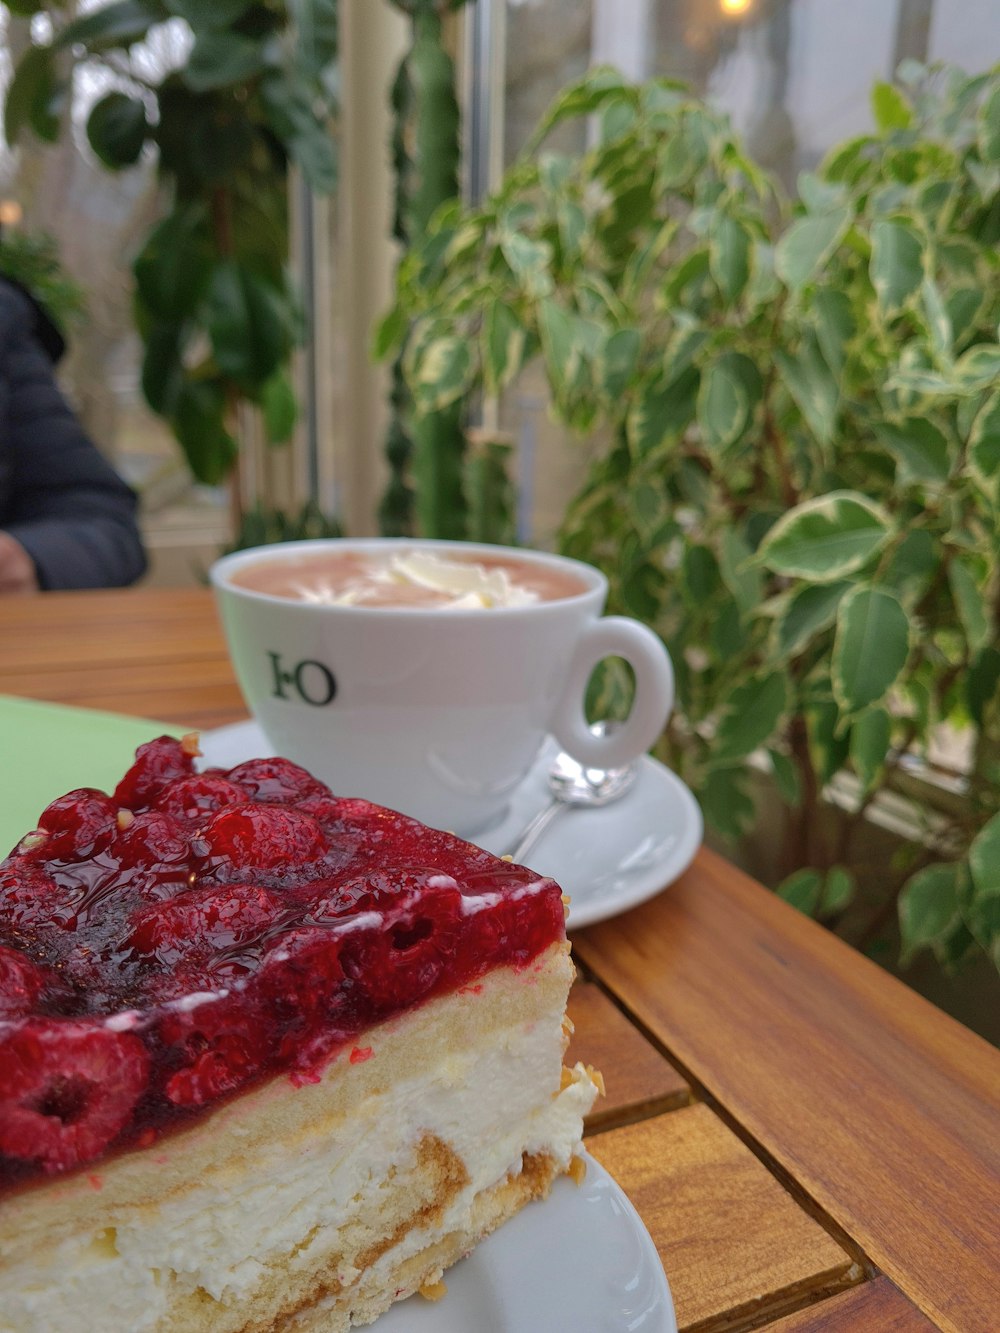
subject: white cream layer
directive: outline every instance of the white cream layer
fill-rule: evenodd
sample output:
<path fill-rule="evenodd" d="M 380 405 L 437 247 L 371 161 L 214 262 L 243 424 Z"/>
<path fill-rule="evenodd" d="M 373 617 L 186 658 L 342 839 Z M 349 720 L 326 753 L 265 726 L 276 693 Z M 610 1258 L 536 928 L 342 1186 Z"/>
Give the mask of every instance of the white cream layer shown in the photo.
<path fill-rule="evenodd" d="M 40 1247 L 15 1266 L 0 1265 L 0 1330 L 4 1333 L 141 1333 L 156 1329 L 179 1293 L 201 1288 L 217 1301 L 238 1304 L 252 1295 L 270 1263 L 292 1254 L 291 1264 L 311 1268 L 317 1246 L 336 1254 L 335 1230 L 381 1208 L 378 1189 L 392 1166 L 409 1162 L 421 1137 L 430 1131 L 462 1158 L 471 1179 L 442 1218 L 440 1235 L 463 1225 L 475 1194 L 520 1168 L 522 1153 L 546 1152 L 566 1167 L 580 1143 L 582 1118 L 594 1100 L 595 1088 L 582 1066 L 565 1089 L 552 1088 L 564 1048 L 559 1014 L 542 1021 L 492 1032 L 477 1047 L 455 1050 L 428 1076 L 411 1079 L 369 1097 L 334 1124 L 312 1124 L 298 1142 L 272 1144 L 252 1160 L 222 1163 L 192 1190 L 153 1209 L 131 1210 L 112 1231 L 81 1232 L 50 1248 Z M 387 1268 L 431 1242 L 439 1231 L 424 1229 L 407 1237 L 378 1261 Z M 356 1271 L 337 1275 L 348 1286 Z M 230 1145 L 238 1160 L 239 1143 Z"/>

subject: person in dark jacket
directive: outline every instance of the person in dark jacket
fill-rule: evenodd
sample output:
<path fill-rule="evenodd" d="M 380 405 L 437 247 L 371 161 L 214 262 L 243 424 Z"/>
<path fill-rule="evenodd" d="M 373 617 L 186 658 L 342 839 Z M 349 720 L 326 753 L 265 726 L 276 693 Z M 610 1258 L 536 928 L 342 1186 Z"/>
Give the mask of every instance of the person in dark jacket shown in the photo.
<path fill-rule="evenodd" d="M 62 337 L 37 303 L 18 285 L 0 277 L 0 594 L 127 585 L 141 576 L 147 563 L 136 521 L 136 496 L 91 442 L 57 386 L 52 367 L 65 349 Z"/>

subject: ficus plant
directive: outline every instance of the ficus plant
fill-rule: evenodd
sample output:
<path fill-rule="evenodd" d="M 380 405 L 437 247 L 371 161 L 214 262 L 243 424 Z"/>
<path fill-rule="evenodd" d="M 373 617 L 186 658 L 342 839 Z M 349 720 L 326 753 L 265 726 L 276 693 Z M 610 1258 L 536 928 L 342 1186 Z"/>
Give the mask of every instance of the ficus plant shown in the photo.
<path fill-rule="evenodd" d="M 289 375 L 290 355 L 303 333 L 300 307 L 288 275 L 288 172 L 294 163 L 319 193 L 332 189 L 336 170 L 329 123 L 335 102 L 336 0 L 119 0 L 77 16 L 75 4 L 9 0 L 16 15 L 45 17 L 33 30 L 49 35 L 26 50 L 14 73 L 5 104 L 5 135 L 12 146 L 29 127 L 45 141 L 71 131 L 67 110 L 79 70 L 85 67 L 91 84 L 99 77 L 108 89 L 90 108 L 85 131 L 94 154 L 111 170 L 123 170 L 153 154 L 167 209 L 134 262 L 136 321 L 145 346 L 141 382 L 149 405 L 169 422 L 197 479 L 214 484 L 224 478 L 236 461 L 235 419 L 243 404 L 261 411 L 269 440 L 278 443 L 290 437 L 297 407 Z M 182 59 L 157 62 L 146 43 L 171 22 L 181 35 Z"/>
<path fill-rule="evenodd" d="M 929 947 L 947 967 L 983 949 L 1000 965 L 1000 71 L 975 77 L 909 63 L 872 93 L 875 129 L 833 149 L 788 202 L 746 153 L 727 118 L 670 81 L 628 86 L 612 71 L 598 69 L 560 95 L 525 153 L 482 208 L 447 207 L 403 266 L 384 341 L 407 321 L 406 369 L 417 408 L 434 412 L 506 388 L 532 359 L 545 367 L 555 416 L 579 433 L 599 432 L 607 442 L 569 507 L 560 539 L 564 550 L 604 568 L 614 608 L 653 624 L 670 648 L 678 673 L 678 704 L 659 752 L 693 786 L 714 829 L 735 839 L 756 822 L 754 773 L 768 768 L 783 800 L 780 894 L 867 945 L 897 913 L 905 956 Z M 864 862 L 864 818 L 907 769 L 922 762 L 944 722 L 972 732 L 975 753 L 958 802 L 938 811 L 849 912 Z M 577 157 L 543 151 L 549 130 L 573 119 L 590 125 L 589 148 Z M 829 805 L 829 784 L 846 778 L 847 798 Z M 607 671 L 605 707 L 625 684 Z"/>

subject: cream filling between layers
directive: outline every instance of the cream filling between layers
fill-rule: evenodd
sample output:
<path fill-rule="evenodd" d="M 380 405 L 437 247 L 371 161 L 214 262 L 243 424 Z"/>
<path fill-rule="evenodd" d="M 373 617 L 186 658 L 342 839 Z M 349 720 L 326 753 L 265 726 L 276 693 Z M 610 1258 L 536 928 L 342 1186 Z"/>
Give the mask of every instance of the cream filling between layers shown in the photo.
<path fill-rule="evenodd" d="M 503 969 L 482 980 L 481 991 L 440 998 L 357 1039 L 359 1047 L 371 1046 L 371 1058 L 352 1066 L 345 1051 L 318 1085 L 296 1089 L 284 1078 L 219 1110 L 212 1120 L 155 1148 L 109 1163 L 99 1189 L 63 1181 L 0 1204 L 0 1331 L 14 1333 L 151 1333 L 169 1325 L 172 1306 L 199 1290 L 231 1310 L 246 1303 L 277 1266 L 309 1271 L 324 1253 L 338 1254 L 338 1232 L 375 1220 L 369 1243 L 378 1244 L 388 1177 L 413 1162 L 419 1144 L 429 1133 L 442 1141 L 463 1163 L 469 1179 L 447 1204 L 444 1216 L 402 1238 L 379 1262 L 386 1266 L 464 1224 L 477 1193 L 520 1169 L 522 1153 L 547 1153 L 565 1168 L 580 1142 L 582 1119 L 594 1098 L 594 1087 L 583 1069 L 561 1092 L 562 1020 L 570 960 L 558 944 L 526 973 Z M 57 1210 L 46 1226 L 45 1189 L 52 1189 Z M 359 1272 L 351 1268 L 335 1275 L 348 1288 Z"/>

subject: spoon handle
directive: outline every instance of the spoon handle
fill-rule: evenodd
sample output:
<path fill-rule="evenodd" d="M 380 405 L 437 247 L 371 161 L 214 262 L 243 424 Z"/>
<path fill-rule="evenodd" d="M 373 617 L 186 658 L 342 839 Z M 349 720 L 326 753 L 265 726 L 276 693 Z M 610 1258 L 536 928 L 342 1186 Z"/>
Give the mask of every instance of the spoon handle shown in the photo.
<path fill-rule="evenodd" d="M 565 802 L 554 798 L 540 810 L 523 830 L 518 840 L 507 848 L 501 855 L 510 856 L 517 863 L 537 841 L 561 809 L 565 807 Z"/>

